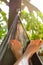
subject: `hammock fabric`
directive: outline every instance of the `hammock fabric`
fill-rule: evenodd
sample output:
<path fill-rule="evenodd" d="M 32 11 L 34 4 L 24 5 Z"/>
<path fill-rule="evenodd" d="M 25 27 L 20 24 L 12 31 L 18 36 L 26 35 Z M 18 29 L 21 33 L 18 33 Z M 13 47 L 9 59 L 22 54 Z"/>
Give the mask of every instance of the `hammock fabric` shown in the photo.
<path fill-rule="evenodd" d="M 15 18 L 10 28 L 10 29 L 4 39 L 0 47 L 0 65 L 13 65 L 16 60 L 16 56 L 15 58 L 11 50 L 10 45 L 11 44 L 9 44 L 11 39 L 16 39 L 20 41 L 23 47 L 23 53 L 24 53 L 26 48 L 28 44 L 29 41 L 30 43 L 30 40 L 29 40 L 24 28 L 18 16 L 18 13 L 15 17 Z M 38 57 L 36 53 L 35 53 L 29 61 L 29 64 L 32 65 L 42 65 L 42 64 Z"/>

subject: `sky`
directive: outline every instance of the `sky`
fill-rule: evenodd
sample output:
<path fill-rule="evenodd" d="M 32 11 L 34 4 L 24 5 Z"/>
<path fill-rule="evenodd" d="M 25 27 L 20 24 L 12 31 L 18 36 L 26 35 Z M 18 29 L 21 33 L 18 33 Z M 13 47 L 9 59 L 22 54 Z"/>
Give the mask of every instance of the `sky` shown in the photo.
<path fill-rule="evenodd" d="M 1 5 L 0 3 L 0 8 L 8 15 L 6 15 L 8 19 L 9 9 L 9 8 L 3 1 Z"/>
<path fill-rule="evenodd" d="M 43 0 L 31 0 L 30 3 L 37 7 L 43 14 Z"/>

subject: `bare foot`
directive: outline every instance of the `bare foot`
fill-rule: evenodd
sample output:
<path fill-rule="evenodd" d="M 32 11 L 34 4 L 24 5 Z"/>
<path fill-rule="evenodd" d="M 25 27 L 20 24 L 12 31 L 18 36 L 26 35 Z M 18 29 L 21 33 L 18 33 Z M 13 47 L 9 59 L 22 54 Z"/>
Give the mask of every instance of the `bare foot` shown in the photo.
<path fill-rule="evenodd" d="M 31 56 L 36 52 L 37 52 L 37 51 L 40 47 L 42 44 L 42 40 L 31 40 L 31 41 L 26 50 L 24 54 L 22 56 L 22 46 L 20 42 L 16 40 L 12 40 L 11 43 L 11 48 L 13 52 L 18 60 L 17 61 L 14 65 L 21 65 L 19 64 L 24 65 L 26 59 L 26 64 L 25 65 L 27 64 L 28 65 L 28 58 L 29 60 Z M 22 62 L 23 62 L 23 63 L 22 64 Z"/>
<path fill-rule="evenodd" d="M 25 53 L 28 54 L 27 57 L 29 56 L 30 57 L 36 52 L 37 52 L 39 48 L 40 48 L 42 44 L 42 40 L 31 40 L 31 41 L 27 48 Z"/>
<path fill-rule="evenodd" d="M 22 55 L 22 50 L 23 52 L 22 47 L 22 46 L 20 42 L 17 40 L 12 40 L 10 41 L 11 47 L 11 49 L 13 53 L 16 57 L 17 59 L 21 57 Z"/>

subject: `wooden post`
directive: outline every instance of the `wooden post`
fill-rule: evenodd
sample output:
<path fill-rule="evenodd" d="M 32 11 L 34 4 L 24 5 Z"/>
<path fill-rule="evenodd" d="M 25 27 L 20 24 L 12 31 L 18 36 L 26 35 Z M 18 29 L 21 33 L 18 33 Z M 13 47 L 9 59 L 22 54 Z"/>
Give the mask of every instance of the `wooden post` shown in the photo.
<path fill-rule="evenodd" d="M 14 19 L 16 14 L 17 14 L 17 9 L 21 9 L 21 0 L 10 0 L 9 7 L 9 16 L 8 25 L 8 29 L 9 29 Z"/>

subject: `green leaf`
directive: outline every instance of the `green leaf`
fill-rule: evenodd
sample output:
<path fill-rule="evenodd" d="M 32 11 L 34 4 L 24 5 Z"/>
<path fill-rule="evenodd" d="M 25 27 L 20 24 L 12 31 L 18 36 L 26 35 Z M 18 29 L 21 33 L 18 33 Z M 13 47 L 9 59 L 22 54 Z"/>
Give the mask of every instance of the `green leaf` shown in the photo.
<path fill-rule="evenodd" d="M 24 18 L 27 22 L 27 24 L 25 25 L 23 24 L 26 30 L 27 31 L 31 31 L 32 29 L 32 33 L 28 34 L 29 38 L 32 39 L 43 39 L 43 23 L 40 22 L 42 21 L 39 21 L 37 17 L 39 16 L 40 17 L 43 19 L 43 14 L 41 12 L 37 12 L 37 16 L 36 18 L 33 12 L 29 13 L 25 12 L 27 11 L 22 10 L 21 13 L 21 17 L 22 21 Z M 30 35 L 31 35 L 31 36 L 30 37 Z"/>

